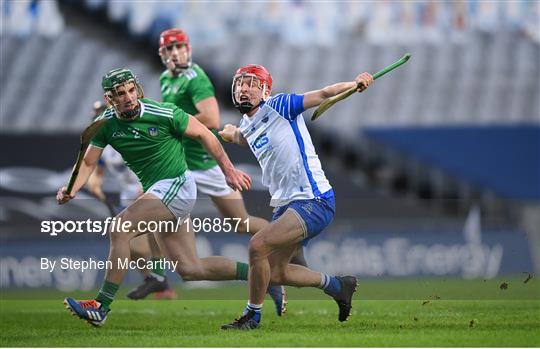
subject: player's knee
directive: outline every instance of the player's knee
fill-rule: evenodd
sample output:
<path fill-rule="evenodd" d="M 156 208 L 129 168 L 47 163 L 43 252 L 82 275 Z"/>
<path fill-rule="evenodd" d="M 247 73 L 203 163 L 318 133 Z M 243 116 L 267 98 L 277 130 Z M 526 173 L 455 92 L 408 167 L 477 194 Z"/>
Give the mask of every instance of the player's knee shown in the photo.
<path fill-rule="evenodd" d="M 250 240 L 249 244 L 248 249 L 250 259 L 254 259 L 263 258 L 267 256 L 266 249 L 267 251 L 267 247 L 265 242 L 264 239 L 258 237 L 254 237 Z"/>
<path fill-rule="evenodd" d="M 130 240 L 136 236 L 135 230 L 133 229 L 134 223 L 129 217 L 126 210 L 120 214 L 115 217 L 117 222 L 122 222 L 122 224 L 115 223 L 110 226 L 108 232 L 110 237 L 111 243 L 117 242 L 120 243 L 130 242 Z M 126 223 L 123 222 L 129 222 L 129 228 L 126 228 Z"/>

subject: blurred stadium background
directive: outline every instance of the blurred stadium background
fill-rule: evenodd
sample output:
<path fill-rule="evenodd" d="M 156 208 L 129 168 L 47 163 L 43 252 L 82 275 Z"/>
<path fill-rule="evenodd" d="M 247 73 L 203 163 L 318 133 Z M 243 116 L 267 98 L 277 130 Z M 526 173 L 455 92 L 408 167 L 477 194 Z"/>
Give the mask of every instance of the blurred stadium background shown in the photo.
<path fill-rule="evenodd" d="M 108 243 L 104 237 L 88 234 L 75 234 L 53 237 L 39 232 L 41 219 L 98 219 L 107 215 L 106 206 L 86 195 L 62 208 L 53 201 L 56 189 L 67 182 L 78 148 L 78 135 L 88 123 L 93 101 L 101 99 L 100 77 L 111 68 L 128 67 L 139 75 L 148 97 L 160 99 L 158 76 L 163 69 L 156 50 L 160 31 L 172 27 L 184 28 L 191 38 L 195 61 L 208 72 L 215 85 L 222 112 L 222 123 L 237 122 L 238 116 L 230 101 L 230 80 L 237 67 L 247 63 L 265 64 L 274 77 L 274 92 L 303 92 L 339 81 L 350 80 L 361 71 L 375 72 L 410 51 L 410 62 L 376 82 L 373 87 L 334 106 L 321 119 L 309 125 L 324 168 L 336 190 L 338 213 L 327 233 L 312 242 L 305 253 L 311 266 L 330 273 L 346 273 L 374 279 L 431 277 L 485 280 L 540 271 L 540 5 L 538 1 L 484 1 L 350 2 L 328 3 L 300 1 L 231 3 L 227 2 L 115 1 L 18 1 L 1 2 L 1 113 L 0 216 L 0 285 L 4 296 L 21 289 L 92 290 L 102 282 L 101 273 L 49 272 L 39 270 L 39 257 L 106 258 Z M 247 149 L 226 146 L 234 162 L 254 176 L 255 189 L 245 195 L 249 211 L 269 218 L 268 194 L 260 184 L 258 166 Z M 216 253 L 246 260 L 246 237 L 212 233 L 199 235 L 199 253 L 203 256 Z M 201 198 L 193 215 L 203 217 L 216 215 L 208 200 Z M 105 184 L 106 193 L 117 197 L 118 187 L 110 177 Z M 138 276 L 131 272 L 126 282 L 138 282 Z M 209 283 L 194 283 L 198 286 L 217 286 Z M 401 297 L 398 288 L 392 297 Z"/>

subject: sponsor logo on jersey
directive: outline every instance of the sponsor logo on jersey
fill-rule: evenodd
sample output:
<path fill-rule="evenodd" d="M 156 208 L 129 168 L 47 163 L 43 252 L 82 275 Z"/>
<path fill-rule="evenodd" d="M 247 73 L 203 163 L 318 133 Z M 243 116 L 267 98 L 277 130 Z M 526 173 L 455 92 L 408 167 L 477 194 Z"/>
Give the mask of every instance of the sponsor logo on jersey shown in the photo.
<path fill-rule="evenodd" d="M 158 136 L 158 128 L 156 127 L 150 127 L 149 129 L 148 127 L 148 132 L 150 136 L 154 137 Z"/>
<path fill-rule="evenodd" d="M 254 140 L 251 144 L 251 145 L 254 150 L 258 150 L 259 149 L 265 145 L 269 143 L 269 139 L 266 134 L 267 133 L 263 133 Z"/>

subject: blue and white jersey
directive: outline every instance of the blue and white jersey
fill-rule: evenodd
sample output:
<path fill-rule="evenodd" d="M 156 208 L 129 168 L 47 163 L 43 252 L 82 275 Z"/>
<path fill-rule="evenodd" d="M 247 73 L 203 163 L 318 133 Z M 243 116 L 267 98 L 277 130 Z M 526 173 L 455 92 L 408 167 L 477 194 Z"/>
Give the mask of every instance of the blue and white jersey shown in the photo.
<path fill-rule="evenodd" d="M 279 94 L 269 98 L 266 102 L 262 103 L 258 111 L 251 117 L 244 114 L 240 126 L 240 130 L 260 164 L 262 171 L 262 183 L 268 187 L 272 197 L 270 205 L 275 207 L 284 205 L 292 201 L 302 199 L 312 199 L 332 189 L 325 175 L 302 116 L 303 108 L 303 95 L 291 94 Z"/>

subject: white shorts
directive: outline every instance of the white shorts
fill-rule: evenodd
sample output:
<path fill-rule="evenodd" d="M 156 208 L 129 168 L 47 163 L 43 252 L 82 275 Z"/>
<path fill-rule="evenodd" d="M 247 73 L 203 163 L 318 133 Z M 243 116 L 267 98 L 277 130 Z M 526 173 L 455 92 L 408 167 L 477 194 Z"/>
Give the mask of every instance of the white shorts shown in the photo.
<path fill-rule="evenodd" d="M 193 208 L 196 200 L 197 191 L 195 181 L 192 175 L 188 171 L 186 173 L 176 178 L 160 180 L 150 187 L 147 191 L 147 193 L 151 193 L 159 198 L 167 207 L 175 217 L 179 220 L 181 225 L 186 219 L 188 219 Z"/>
<path fill-rule="evenodd" d="M 193 176 L 195 180 L 197 186 L 197 190 L 204 194 L 214 197 L 221 197 L 226 196 L 233 192 L 233 189 L 229 187 L 227 183 L 224 174 L 218 165 L 206 170 L 197 170 L 189 171 Z"/>

